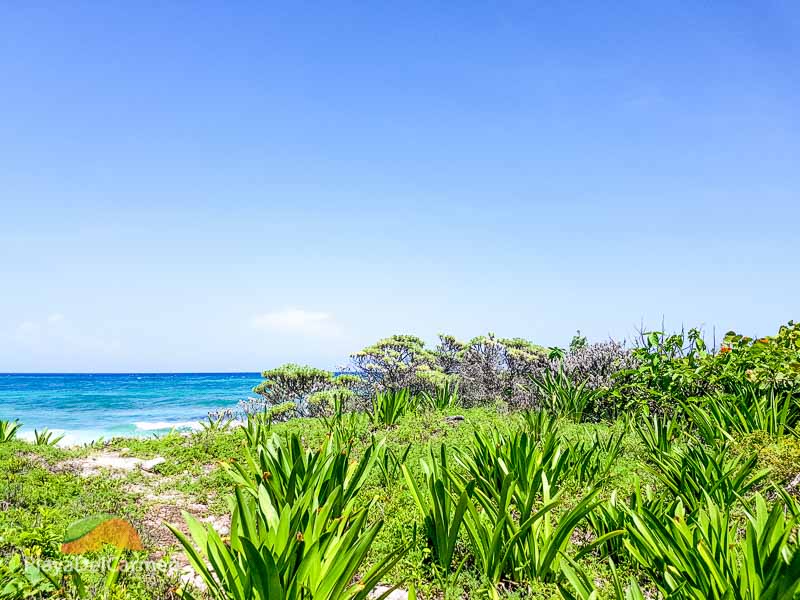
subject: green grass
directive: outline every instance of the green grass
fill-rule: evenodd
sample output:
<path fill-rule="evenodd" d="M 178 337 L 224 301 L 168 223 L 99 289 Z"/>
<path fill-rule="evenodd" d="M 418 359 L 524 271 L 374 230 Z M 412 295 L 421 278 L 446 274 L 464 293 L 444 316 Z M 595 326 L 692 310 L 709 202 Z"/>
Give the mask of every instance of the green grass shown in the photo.
<path fill-rule="evenodd" d="M 66 465 L 97 450 L 89 448 L 63 449 L 11 441 L 0 445 L 0 561 L 7 563 L 13 554 L 35 557 L 57 557 L 68 525 L 90 514 L 107 513 L 129 520 L 140 528 L 150 505 L 137 490 L 147 489 L 151 495 L 174 494 L 188 502 L 205 505 L 210 514 L 228 513 L 227 497 L 233 490 L 231 479 L 219 464 L 242 459 L 246 442 L 241 430 L 234 428 L 227 432 L 197 432 L 188 437 L 175 434 L 158 438 L 113 440 L 103 449 L 142 458 L 165 457 L 153 476 L 136 470 L 121 476 L 102 475 L 84 478 Z M 405 463 L 410 476 L 426 491 L 420 460 L 428 460 L 443 445 L 450 450 L 472 445 L 475 431 L 508 433 L 525 426 L 522 414 L 506 414 L 493 407 L 465 409 L 428 410 L 402 415 L 391 427 L 361 420 L 353 431 L 355 457 L 361 456 L 374 436 L 400 457 L 411 444 Z M 402 475 L 386 483 L 378 468 L 374 468 L 359 496 L 365 503 L 375 498 L 369 521 L 383 520 L 383 525 L 372 544 L 364 568 L 369 568 L 404 543 L 411 547 L 384 579 L 387 583 L 414 584 L 420 598 L 440 598 L 442 579 L 436 575 L 432 553 L 425 538 L 421 515 Z M 664 489 L 650 463 L 650 451 L 637 433 L 619 421 L 612 423 L 564 423 L 559 433 L 562 446 L 590 443 L 596 434 L 602 439 L 624 432 L 620 451 L 607 474 L 595 483 L 598 501 L 608 499 L 615 489 L 619 499 L 627 498 L 638 482 L 657 491 Z M 786 484 L 795 474 L 787 460 L 797 464 L 800 446 L 796 438 L 787 435 L 777 441 L 763 435 L 734 436 L 730 451 L 745 456 L 758 451 L 759 468 L 770 469 L 770 476 L 757 487 L 761 491 L 772 482 Z M 457 577 L 448 578 L 448 598 L 487 596 L 486 582 L 481 580 L 465 529 L 461 528 L 451 564 L 465 564 Z M 163 576 L 134 574 L 121 577 L 125 598 L 144 599 L 168 597 L 174 583 Z M 297 419 L 271 427 L 278 436 L 298 435 L 307 448 L 321 447 L 328 433 L 323 420 Z M 578 561 L 588 579 L 600 587 L 600 597 L 613 597 L 612 572 L 606 560 L 593 552 Z M 558 584 L 527 581 L 520 584 L 501 583 L 497 592 L 504 598 L 558 598 Z M 589 491 L 589 485 L 567 478 L 560 489 L 563 501 L 553 512 L 554 521 L 571 511 Z M 631 561 L 620 560 L 617 569 L 621 582 L 633 576 L 643 581 L 643 589 L 652 589 L 643 571 Z M 566 555 L 575 557 L 581 544 L 574 541 L 567 546 Z M 676 448 L 692 445 L 681 429 Z M 580 538 L 589 527 L 580 524 L 572 538 Z M 87 585 L 97 585 L 101 575 L 88 575 Z M 446 416 L 463 415 L 463 421 L 448 422 Z M 164 548 L 150 546 L 142 556 Z M 98 556 L 113 555 L 109 548 Z"/>

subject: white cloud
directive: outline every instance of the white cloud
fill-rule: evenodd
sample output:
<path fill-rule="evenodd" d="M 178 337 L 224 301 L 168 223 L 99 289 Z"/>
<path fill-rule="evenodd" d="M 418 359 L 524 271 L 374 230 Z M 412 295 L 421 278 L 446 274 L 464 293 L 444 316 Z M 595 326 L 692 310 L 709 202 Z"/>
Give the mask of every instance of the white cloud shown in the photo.
<path fill-rule="evenodd" d="M 321 336 L 335 336 L 341 334 L 341 328 L 329 313 L 303 310 L 294 308 L 288 308 L 283 310 L 275 311 L 256 316 L 250 321 L 256 329 L 288 333 Z"/>
<path fill-rule="evenodd" d="M 64 315 L 60 313 L 54 313 L 49 315 L 47 319 L 49 323 L 56 323 L 60 322 L 64 320 Z"/>

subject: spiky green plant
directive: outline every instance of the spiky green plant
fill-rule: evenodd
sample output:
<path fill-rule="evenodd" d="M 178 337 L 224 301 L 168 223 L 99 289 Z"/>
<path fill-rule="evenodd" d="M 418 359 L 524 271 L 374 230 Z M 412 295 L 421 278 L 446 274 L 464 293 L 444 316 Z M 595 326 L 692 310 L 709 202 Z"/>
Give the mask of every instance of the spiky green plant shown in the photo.
<path fill-rule="evenodd" d="M 372 404 L 370 414 L 373 423 L 377 425 L 390 426 L 395 425 L 402 416 L 415 410 L 417 403 L 416 397 L 412 395 L 409 389 L 405 388 L 396 390 L 392 389 L 376 393 L 372 400 Z"/>
<path fill-rule="evenodd" d="M 219 412 L 217 413 L 208 413 L 206 420 L 200 422 L 200 427 L 204 433 L 209 434 L 224 432 L 228 431 L 230 429 L 233 422 L 233 416 L 225 412 Z"/>
<path fill-rule="evenodd" d="M 569 465 L 568 469 L 569 475 L 581 485 L 591 484 L 606 477 L 613 467 L 622 450 L 622 444 L 624 437 L 624 432 L 613 434 L 604 439 L 595 431 L 591 439 L 574 442 L 569 445 Z"/>
<path fill-rule="evenodd" d="M 375 454 L 381 443 L 368 446 L 358 460 L 354 460 L 351 447 L 338 448 L 330 437 L 319 449 L 305 449 L 296 433 L 286 440 L 273 433 L 268 439 L 259 441 L 255 448 L 248 446 L 241 461 L 225 465 L 235 484 L 246 487 L 253 491 L 263 486 L 276 508 L 292 504 L 309 489 L 313 489 L 322 503 L 337 489 L 342 489 L 341 501 L 346 504 L 358 493 L 365 483 L 375 460 Z"/>
<path fill-rule="evenodd" d="M 576 383 L 561 369 L 554 371 L 547 370 L 541 377 L 532 379 L 541 397 L 542 406 L 557 415 L 577 423 L 581 423 L 598 396 L 598 392 L 588 387 L 586 381 Z"/>
<path fill-rule="evenodd" d="M 404 464 L 401 468 L 408 487 L 423 518 L 426 537 L 431 548 L 438 575 L 446 583 L 442 587 L 447 595 L 447 581 L 457 578 L 463 563 L 453 572 L 451 569 L 459 532 L 466 513 L 470 497 L 473 492 L 474 483 L 470 483 L 454 496 L 451 490 L 445 445 L 441 445 L 439 460 L 431 449 L 430 461 L 421 461 L 427 493 L 423 491 Z"/>
<path fill-rule="evenodd" d="M 660 515 L 671 514 L 674 510 L 676 501 L 662 494 L 656 494 L 651 487 L 647 485 L 643 490 L 640 479 L 636 478 L 632 491 L 626 500 L 620 499 L 617 490 L 613 490 L 609 498 L 596 506 L 592 512 L 587 515 L 587 525 L 596 540 L 613 532 L 623 532 L 622 535 L 609 537 L 605 543 L 596 547 L 600 557 L 614 557 L 615 560 L 622 561 L 627 560 L 624 551 L 624 537 L 630 522 L 630 514 L 646 507 L 651 513 Z"/>
<path fill-rule="evenodd" d="M 522 413 L 524 427 L 530 435 L 531 434 L 536 441 L 540 441 L 546 438 L 552 434 L 556 434 L 561 429 L 561 422 L 557 416 L 547 410 L 541 409 L 536 410 L 527 410 Z"/>
<path fill-rule="evenodd" d="M 800 556 L 793 530 L 797 523 L 796 517 L 786 518 L 782 504 L 776 503 L 770 509 L 762 496 L 758 493 L 751 502 L 745 504 L 746 527 L 743 538 L 737 535 L 738 524 L 727 509 L 706 496 L 704 506 L 689 520 L 682 504 L 678 505 L 672 518 L 667 520 L 644 509 L 640 512 L 632 512 L 628 538 L 625 544 L 631 555 L 652 578 L 664 597 L 691 600 L 788 600 L 794 598 L 800 588 Z"/>
<path fill-rule="evenodd" d="M 558 580 L 561 569 L 562 559 L 575 529 L 584 521 L 598 503 L 595 497 L 598 490 L 591 490 L 576 504 L 571 509 L 555 518 L 551 512 L 546 512 L 532 521 L 530 529 L 520 537 L 518 543 L 519 555 L 515 562 L 520 565 L 527 578 L 545 582 Z M 575 555 L 576 561 L 589 554 L 612 538 L 622 535 L 623 531 L 611 531 L 584 546 Z M 545 481 L 543 489 L 543 505 L 547 506 L 551 501 L 549 490 Z M 559 502 L 560 493 L 552 501 Z"/>
<path fill-rule="evenodd" d="M 663 453 L 653 458 L 654 467 L 648 467 L 673 497 L 680 498 L 688 511 L 692 512 L 703 504 L 707 495 L 722 507 L 730 507 L 739 499 L 755 488 L 769 474 L 769 470 L 756 470 L 758 455 L 741 456 L 735 453 L 728 444 L 712 447 L 708 447 L 702 444 L 695 444 L 677 451 Z"/>
<path fill-rule="evenodd" d="M 0 443 L 10 442 L 15 438 L 18 431 L 22 425 L 18 420 L 11 421 L 9 420 L 0 420 Z"/>
<path fill-rule="evenodd" d="M 569 467 L 569 450 L 561 450 L 556 433 L 551 433 L 544 439 L 538 440 L 526 431 L 517 431 L 509 435 L 493 430 L 489 434 L 479 431 L 474 432 L 473 445 L 457 449 L 454 460 L 461 469 L 454 471 L 453 476 L 459 479 L 463 488 L 469 480 L 475 481 L 477 492 L 498 502 L 508 474 L 514 477 L 513 496 L 518 510 L 525 514 L 529 513 L 541 491 L 542 475 L 546 475 L 550 489 L 554 492 L 562 485 Z"/>
<path fill-rule="evenodd" d="M 433 393 L 425 392 L 421 393 L 421 401 L 422 405 L 435 410 L 446 410 L 459 406 L 458 384 L 449 380 L 436 387 Z"/>
<path fill-rule="evenodd" d="M 638 420 L 633 420 L 633 428 L 642 442 L 651 454 L 659 454 L 669 452 L 672 448 L 675 441 L 678 437 L 680 430 L 680 424 L 676 414 L 662 414 L 656 413 L 650 419 Z"/>
<path fill-rule="evenodd" d="M 567 559 L 561 567 L 565 581 L 559 581 L 559 594 L 565 600 L 596 600 L 600 598 L 598 589 L 595 584 L 574 560 Z M 609 558 L 608 562 L 611 572 L 611 597 L 615 600 L 646 600 L 637 581 L 632 576 L 624 590 L 613 561 Z"/>
<path fill-rule="evenodd" d="M 382 483 L 384 487 L 390 486 L 398 477 L 412 447 L 412 443 L 408 443 L 402 452 L 396 452 L 384 442 L 379 444 L 373 437 L 372 443 L 376 448 L 376 462 Z"/>
<path fill-rule="evenodd" d="M 489 498 L 482 494 L 475 494 L 478 501 L 470 500 L 467 505 L 468 511 L 464 524 L 471 542 L 473 554 L 477 567 L 491 589 L 495 591 L 502 577 L 520 579 L 522 575 L 516 569 L 517 563 L 514 554 L 521 537 L 525 535 L 532 525 L 534 519 L 540 518 L 555 507 L 557 502 L 550 502 L 520 522 L 516 520 L 513 511 L 513 501 L 516 482 L 513 475 L 507 473 L 495 498 Z M 467 489 L 462 487 L 461 494 Z"/>
<path fill-rule="evenodd" d="M 573 533 L 578 526 L 596 506 L 596 490 L 592 490 L 575 505 L 555 520 L 551 512 L 561 504 L 560 494 L 552 496 L 546 475 L 542 474 L 542 499 L 535 509 L 521 510 L 513 502 L 516 483 L 514 476 L 508 474 L 498 494 L 490 498 L 476 490 L 473 499 L 469 500 L 465 526 L 472 544 L 477 565 L 491 589 L 495 589 L 502 578 L 512 581 L 535 580 L 545 582 L 557 581 L 560 575 L 562 559 Z M 612 532 L 595 540 L 581 549 L 576 555 L 576 561 L 622 532 Z"/>
<path fill-rule="evenodd" d="M 45 427 L 42 431 L 34 430 L 34 444 L 38 446 L 55 446 L 64 438 L 64 434 L 58 435 L 46 428 Z"/>
<path fill-rule="evenodd" d="M 733 441 L 736 435 L 740 436 L 759 431 L 765 432 L 777 439 L 793 431 L 800 419 L 800 401 L 790 392 L 780 393 L 773 390 L 760 390 L 753 386 L 744 386 L 735 394 L 718 394 L 707 398 L 702 403 L 684 402 L 683 406 L 690 419 L 698 428 L 706 442 L 724 438 Z"/>
<path fill-rule="evenodd" d="M 355 582 L 354 577 L 361 568 L 372 545 L 382 526 L 382 521 L 367 525 L 368 511 L 372 503 L 358 509 L 353 502 L 343 502 L 341 487 L 336 488 L 324 503 L 320 503 L 312 487 L 292 502 L 279 507 L 274 505 L 264 485 L 255 490 L 237 487 L 233 508 L 230 542 L 225 543 L 212 528 L 184 512 L 191 539 L 174 527 L 169 527 L 179 540 L 190 563 L 206 585 L 208 596 L 216 600 L 246 599 L 259 600 L 365 600 L 386 572 L 392 568 L 407 549 L 400 548 L 381 558 Z M 196 597 L 191 590 L 185 590 L 183 595 L 191 600 Z"/>

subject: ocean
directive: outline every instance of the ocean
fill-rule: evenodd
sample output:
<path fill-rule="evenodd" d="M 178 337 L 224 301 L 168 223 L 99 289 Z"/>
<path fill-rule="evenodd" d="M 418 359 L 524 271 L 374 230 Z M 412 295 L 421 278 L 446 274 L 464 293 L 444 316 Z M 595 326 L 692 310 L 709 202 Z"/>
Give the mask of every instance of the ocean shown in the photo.
<path fill-rule="evenodd" d="M 24 438 L 31 438 L 35 429 L 45 428 L 64 434 L 63 445 L 85 443 L 102 438 L 108 439 L 115 436 L 148 436 L 166 433 L 173 429 L 186 431 L 199 428 L 199 422 L 205 419 L 209 411 L 227 408 L 236 409 L 240 401 L 252 396 L 251 388 L 262 380 L 259 373 L 139 374 L 0 374 L 0 419 L 9 420 L 18 419 L 23 425 L 19 435 Z"/>

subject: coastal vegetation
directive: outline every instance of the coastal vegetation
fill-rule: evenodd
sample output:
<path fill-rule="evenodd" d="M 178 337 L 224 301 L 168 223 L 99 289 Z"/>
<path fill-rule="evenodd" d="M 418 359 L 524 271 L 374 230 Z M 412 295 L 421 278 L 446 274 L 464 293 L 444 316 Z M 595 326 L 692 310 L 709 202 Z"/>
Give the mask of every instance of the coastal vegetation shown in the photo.
<path fill-rule="evenodd" d="M 337 373 L 298 364 L 269 369 L 240 414 L 229 411 L 213 414 L 199 431 L 147 439 L 122 439 L 80 448 L 58 448 L 49 432 L 38 432 L 36 445 L 17 439 L 18 423 L 0 421 L 0 598 L 73 598 L 356 599 L 387 597 L 395 587 L 417 598 L 714 599 L 748 600 L 800 598 L 800 438 L 800 326 L 790 322 L 772 336 L 755 339 L 730 332 L 718 346 L 705 341 L 699 329 L 676 333 L 643 332 L 631 349 L 618 342 L 591 343 L 578 333 L 568 348 L 548 348 L 520 339 L 485 335 L 463 342 L 443 334 L 432 348 L 415 336 L 395 335 L 355 353 L 349 366 Z M 69 524 L 100 512 L 125 519 L 140 533 L 144 550 L 120 552 L 108 546 L 86 554 L 86 564 L 71 563 L 60 551 Z M 164 459 L 122 472 L 108 468 L 87 474 L 85 466 L 99 455 Z"/>

